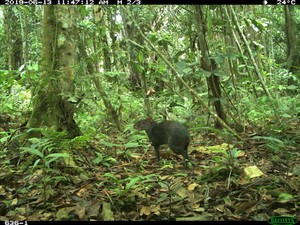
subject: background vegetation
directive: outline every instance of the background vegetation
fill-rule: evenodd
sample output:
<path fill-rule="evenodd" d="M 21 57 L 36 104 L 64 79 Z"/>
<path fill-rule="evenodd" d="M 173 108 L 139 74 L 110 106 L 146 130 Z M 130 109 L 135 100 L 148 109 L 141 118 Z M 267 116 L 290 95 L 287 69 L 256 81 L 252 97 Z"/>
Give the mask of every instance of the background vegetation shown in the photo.
<path fill-rule="evenodd" d="M 300 187 L 299 171 L 300 129 L 300 55 L 300 12 L 298 6 L 226 6 L 152 5 L 131 7 L 113 6 L 108 7 L 90 6 L 69 7 L 65 6 L 10 6 L 0 7 L 0 122 L 0 220 L 267 220 L 273 216 L 294 216 L 299 218 Z M 133 123 L 150 115 L 158 121 L 165 119 L 179 121 L 188 127 L 191 135 L 188 168 L 184 169 L 181 156 L 175 155 L 166 147 L 161 152 L 162 160 L 158 163 L 145 133 L 133 129 Z"/>

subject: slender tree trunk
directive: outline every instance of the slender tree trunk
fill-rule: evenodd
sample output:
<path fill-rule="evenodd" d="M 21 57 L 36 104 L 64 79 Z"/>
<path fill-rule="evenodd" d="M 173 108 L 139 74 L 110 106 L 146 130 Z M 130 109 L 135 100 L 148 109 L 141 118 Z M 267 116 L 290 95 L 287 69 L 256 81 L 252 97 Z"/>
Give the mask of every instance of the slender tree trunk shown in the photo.
<path fill-rule="evenodd" d="M 198 40 L 199 46 L 202 56 L 202 66 L 204 70 L 212 72 L 211 73 L 207 80 L 209 89 L 211 92 L 213 96 L 213 103 L 217 114 L 219 118 L 221 118 L 226 124 L 226 115 L 223 108 L 221 101 L 222 94 L 221 93 L 220 82 L 219 77 L 214 74 L 213 72 L 216 68 L 216 64 L 213 60 L 209 59 L 209 55 L 210 55 L 206 39 L 205 40 L 206 32 L 204 28 L 205 24 L 205 23 L 203 19 L 203 15 L 202 13 L 201 6 L 197 5 L 198 6 L 195 6 L 197 27 L 198 35 Z M 222 127 L 222 124 L 217 120 L 216 119 L 215 127 L 220 128 Z"/>
<path fill-rule="evenodd" d="M 22 64 L 23 63 L 22 58 L 22 37 L 23 36 L 19 35 L 21 31 L 20 22 L 14 11 L 12 6 L 8 6 L 4 8 L 3 7 L 4 21 L 4 28 L 6 36 L 6 43 L 5 43 L 8 49 L 7 61 L 8 69 L 11 70 L 18 70 L 19 68 Z"/>
<path fill-rule="evenodd" d="M 131 85 L 131 89 L 134 91 L 142 89 L 144 97 L 144 103 L 146 110 L 147 115 L 152 115 L 152 109 L 147 93 L 148 88 L 147 85 L 146 69 L 145 66 L 138 65 L 138 63 L 142 63 L 138 60 L 139 56 L 139 52 L 142 51 L 143 41 L 142 37 L 138 33 L 134 25 L 122 7 L 121 14 L 125 25 L 124 27 L 125 35 L 127 36 L 126 40 L 132 40 L 126 42 L 127 53 L 128 57 L 130 74 L 129 75 L 129 81 Z M 131 11 L 135 16 L 136 11 Z M 131 42 L 134 41 L 135 43 Z M 139 71 L 138 66 L 140 69 Z M 138 16 L 135 17 L 138 18 Z"/>

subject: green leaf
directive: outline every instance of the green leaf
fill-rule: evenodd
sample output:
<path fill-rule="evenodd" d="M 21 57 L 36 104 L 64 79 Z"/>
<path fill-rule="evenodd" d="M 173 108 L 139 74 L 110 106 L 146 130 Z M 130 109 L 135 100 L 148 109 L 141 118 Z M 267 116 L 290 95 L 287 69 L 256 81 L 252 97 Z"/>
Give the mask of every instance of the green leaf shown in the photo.
<path fill-rule="evenodd" d="M 284 142 L 282 142 L 282 141 L 278 139 L 273 137 L 263 136 L 255 136 L 251 138 L 254 139 L 262 139 L 274 142 L 277 142 L 275 143 L 282 145 L 280 146 L 284 146 Z"/>
<path fill-rule="evenodd" d="M 129 143 L 131 142 L 124 144 L 124 147 L 127 148 L 134 148 L 139 146 L 139 144 L 135 142 L 133 143 Z"/>
<path fill-rule="evenodd" d="M 186 74 L 188 74 L 192 72 L 192 69 L 190 68 L 184 68 L 182 72 Z"/>
<path fill-rule="evenodd" d="M 103 161 L 103 155 L 101 153 L 97 152 L 95 152 L 97 156 L 94 160 L 92 160 L 93 163 L 97 165 L 98 164 Z"/>
<path fill-rule="evenodd" d="M 50 158 L 50 160 L 46 162 L 46 164 L 48 167 L 50 163 L 57 160 L 57 159 L 61 158 L 65 158 L 69 157 L 69 154 L 65 153 L 54 153 L 52 154 L 51 154 L 45 157 L 46 159 Z"/>
<path fill-rule="evenodd" d="M 167 189 L 165 190 L 169 190 L 169 185 L 164 182 L 158 182 L 158 183 L 161 187 Z"/>
<path fill-rule="evenodd" d="M 289 201 L 293 199 L 294 198 L 293 195 L 292 195 L 288 193 L 281 193 L 279 196 L 279 200 L 284 201 Z"/>
<path fill-rule="evenodd" d="M 108 157 L 106 160 L 110 165 L 114 164 L 113 165 L 117 164 L 117 160 L 116 159 L 112 157 Z"/>
<path fill-rule="evenodd" d="M 234 148 L 230 150 L 230 154 L 233 158 L 237 158 L 237 157 L 241 151 L 240 151 L 236 148 Z"/>
<path fill-rule="evenodd" d="M 110 147 L 114 147 L 114 146 L 118 147 L 122 147 L 122 145 L 118 144 L 113 144 L 115 143 L 108 142 L 101 140 L 100 139 L 100 143 L 104 145 L 105 146 Z"/>
<path fill-rule="evenodd" d="M 27 152 L 33 155 L 39 156 L 40 158 L 44 158 L 44 154 L 40 151 L 37 149 L 33 148 L 23 147 L 22 150 L 23 148 L 24 152 Z"/>
<path fill-rule="evenodd" d="M 139 62 L 144 62 L 144 59 L 142 51 L 141 50 L 138 54 L 138 58 Z"/>
<path fill-rule="evenodd" d="M 201 75 L 205 75 L 203 76 L 208 77 L 211 75 L 211 72 L 204 70 L 199 70 Z"/>
<path fill-rule="evenodd" d="M 175 184 L 175 185 L 171 187 L 171 193 L 176 193 L 177 191 L 177 189 L 178 191 L 180 187 L 181 188 L 183 184 L 184 183 L 179 183 Z"/>
<path fill-rule="evenodd" d="M 287 89 L 290 90 L 297 90 L 298 88 L 298 87 L 294 85 L 291 85 L 287 86 Z"/>
<path fill-rule="evenodd" d="M 69 154 L 67 153 L 53 153 L 48 155 L 44 158 L 64 158 L 69 157 Z"/>
<path fill-rule="evenodd" d="M 139 181 L 142 179 L 139 177 L 134 177 L 136 178 L 131 178 L 129 183 L 126 184 L 126 189 L 128 189 L 138 182 Z"/>
<path fill-rule="evenodd" d="M 36 166 L 37 166 L 41 159 L 37 159 L 32 167 L 32 169 L 33 171 Z"/>

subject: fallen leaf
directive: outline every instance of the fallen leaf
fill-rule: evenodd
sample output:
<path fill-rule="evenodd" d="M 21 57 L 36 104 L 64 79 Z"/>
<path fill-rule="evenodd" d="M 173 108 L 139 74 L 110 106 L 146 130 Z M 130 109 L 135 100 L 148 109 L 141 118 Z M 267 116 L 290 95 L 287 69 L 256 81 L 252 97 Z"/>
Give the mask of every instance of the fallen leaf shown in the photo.
<path fill-rule="evenodd" d="M 79 220 L 83 220 L 86 214 L 86 209 L 85 207 L 80 205 L 80 203 L 77 203 L 76 207 L 75 212 L 79 219 Z"/>
<path fill-rule="evenodd" d="M 183 198 L 188 196 L 189 194 L 186 188 L 182 187 L 180 187 L 177 191 L 176 193 L 181 197 Z"/>
<path fill-rule="evenodd" d="M 274 210 L 273 211 L 273 212 L 278 213 L 280 215 L 287 215 L 289 212 L 290 211 L 284 208 L 278 208 Z"/>
<path fill-rule="evenodd" d="M 151 208 L 148 206 L 142 206 L 141 210 L 140 211 L 140 216 L 145 215 L 147 216 L 151 214 Z"/>
<path fill-rule="evenodd" d="M 176 218 L 176 221 L 210 221 L 213 215 L 208 213 L 209 214 L 203 214 L 198 216 L 192 217 L 186 217 L 180 218 Z"/>
<path fill-rule="evenodd" d="M 56 220 L 65 220 L 69 218 L 69 213 L 74 210 L 75 210 L 76 207 L 65 207 L 67 208 L 63 208 L 59 209 L 57 213 L 56 214 Z"/>
<path fill-rule="evenodd" d="M 111 209 L 111 204 L 106 202 L 103 202 L 102 209 L 101 217 L 103 220 L 104 221 L 114 221 L 114 218 L 113 213 Z"/>
<path fill-rule="evenodd" d="M 192 183 L 194 184 L 190 184 L 187 189 L 190 191 L 192 191 L 197 187 L 200 185 L 196 183 Z"/>
<path fill-rule="evenodd" d="M 250 166 L 245 168 L 244 169 L 244 170 L 247 176 L 248 175 L 250 178 L 259 177 L 263 175 L 263 172 L 256 166 Z"/>
<path fill-rule="evenodd" d="M 16 205 L 18 203 L 18 199 L 16 198 L 12 200 L 14 201 L 11 202 L 11 205 Z"/>
<path fill-rule="evenodd" d="M 155 214 L 156 215 L 160 215 L 161 214 L 160 211 L 160 205 L 151 205 L 150 208 L 151 208 L 151 212 Z"/>
<path fill-rule="evenodd" d="M 250 201 L 246 202 L 238 203 L 235 210 L 235 213 L 240 214 L 238 213 L 243 213 L 247 211 L 251 211 L 249 209 L 253 207 L 255 205 L 256 205 L 257 202 L 255 201 Z"/>

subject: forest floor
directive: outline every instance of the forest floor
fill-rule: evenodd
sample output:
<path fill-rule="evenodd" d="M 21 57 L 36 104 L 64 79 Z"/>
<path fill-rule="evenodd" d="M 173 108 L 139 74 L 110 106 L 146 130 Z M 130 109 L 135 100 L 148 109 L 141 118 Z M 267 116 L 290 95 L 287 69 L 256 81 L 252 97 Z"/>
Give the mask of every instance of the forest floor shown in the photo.
<path fill-rule="evenodd" d="M 71 147 L 72 157 L 67 160 L 49 162 L 46 157 L 39 160 L 34 154 L 22 153 L 16 151 L 1 158 L 0 177 L 0 221 L 12 221 L 91 220 L 139 220 L 160 220 L 221 221 L 225 220 L 236 221 L 266 221 L 275 216 L 283 216 L 300 218 L 300 163 L 299 140 L 296 145 L 276 147 L 276 141 L 268 139 L 249 139 L 246 144 L 233 147 L 225 143 L 225 141 L 213 134 L 194 136 L 189 147 L 189 157 L 188 168 L 184 169 L 182 157 L 174 154 L 166 147 L 161 149 L 161 161 L 157 163 L 153 146 L 132 148 L 126 151 L 120 147 L 105 148 L 98 142 L 91 142 L 83 148 Z"/>

